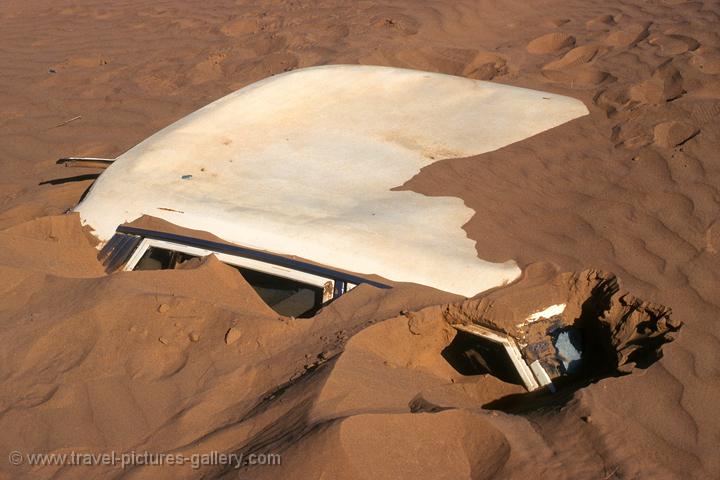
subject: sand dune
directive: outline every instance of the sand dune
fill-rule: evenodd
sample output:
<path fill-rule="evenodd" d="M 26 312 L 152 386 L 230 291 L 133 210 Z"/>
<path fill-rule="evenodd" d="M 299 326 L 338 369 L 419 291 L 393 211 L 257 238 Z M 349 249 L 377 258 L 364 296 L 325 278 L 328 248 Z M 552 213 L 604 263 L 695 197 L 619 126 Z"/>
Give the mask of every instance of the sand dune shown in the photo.
<path fill-rule="evenodd" d="M 459 1 L 455 2 L 248 2 L 223 0 L 202 5 L 189 0 L 120 2 L 7 0 L 0 8 L 0 269 L 0 478 L 214 478 L 321 478 L 525 478 L 531 474 L 562 478 L 716 478 L 720 475 L 716 405 L 719 397 L 720 173 L 717 150 L 720 139 L 720 7 L 714 2 Z M 291 69 L 331 63 L 372 64 L 428 70 L 561 93 L 584 101 L 592 115 L 481 156 L 437 161 L 401 187 L 427 195 L 459 197 L 477 213 L 464 227 L 482 258 L 500 262 L 515 258 L 526 272 L 578 272 L 591 268 L 615 273 L 630 292 L 646 301 L 672 307 L 672 320 L 684 323 L 675 341 L 662 346 L 657 360 L 562 390 L 554 396 L 529 394 L 492 376 L 459 374 L 440 354 L 455 333 L 441 320 L 426 313 L 446 304 L 463 304 L 457 296 L 406 283 L 381 291 L 362 286 L 307 321 L 279 317 L 266 307 L 235 271 L 211 259 L 189 270 L 103 274 L 92 243 L 74 215 L 61 215 L 74 205 L 99 171 L 64 169 L 53 162 L 62 155 L 114 157 L 185 114 L 251 82 Z M 284 464 L 243 468 L 12 466 L 5 458 L 9 451 L 281 452 Z"/>

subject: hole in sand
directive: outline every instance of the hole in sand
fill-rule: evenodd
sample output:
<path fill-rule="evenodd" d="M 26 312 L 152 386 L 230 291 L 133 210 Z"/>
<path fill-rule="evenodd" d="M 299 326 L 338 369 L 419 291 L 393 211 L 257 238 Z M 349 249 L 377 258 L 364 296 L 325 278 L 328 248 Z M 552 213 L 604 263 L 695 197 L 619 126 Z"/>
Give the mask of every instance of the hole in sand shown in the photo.
<path fill-rule="evenodd" d="M 466 376 L 490 374 L 508 383 L 524 385 L 519 375 L 503 345 L 497 342 L 462 331 L 458 331 L 454 339 L 442 352 L 443 358 L 459 373 Z"/>
<path fill-rule="evenodd" d="M 490 294 L 489 298 L 472 299 L 461 304 L 447 306 L 443 313 L 444 319 L 457 330 L 456 336 L 442 352 L 443 358 L 461 375 L 490 374 L 508 383 L 524 385 L 530 393 L 513 395 L 490 402 L 485 408 L 531 410 L 540 406 L 568 401 L 573 391 L 606 377 L 629 374 L 636 368 L 645 369 L 662 357 L 662 345 L 672 340 L 672 333 L 680 329 L 681 323 L 670 318 L 670 308 L 643 301 L 626 292 L 622 292 L 615 276 L 591 270 L 575 274 L 563 274 L 556 277 L 552 291 L 547 291 L 548 307 L 526 311 L 517 306 L 523 302 L 518 295 L 528 295 L 528 289 L 512 287 Z M 543 291 L 531 290 L 531 294 L 537 295 Z M 561 389 L 560 395 L 549 395 Z M 556 300 L 563 297 L 562 304 Z"/>

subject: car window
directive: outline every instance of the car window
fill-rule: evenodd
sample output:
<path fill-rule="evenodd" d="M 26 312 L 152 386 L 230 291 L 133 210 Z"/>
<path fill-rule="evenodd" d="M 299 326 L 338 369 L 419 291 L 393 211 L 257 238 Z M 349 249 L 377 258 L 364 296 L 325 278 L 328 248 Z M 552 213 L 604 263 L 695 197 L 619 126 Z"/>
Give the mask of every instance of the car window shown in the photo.
<path fill-rule="evenodd" d="M 285 316 L 306 317 L 312 316 L 319 308 L 322 303 L 323 288 L 305 284 L 300 282 L 241 267 L 234 266 L 265 302 L 278 313 Z"/>
<path fill-rule="evenodd" d="M 493 375 L 508 383 L 523 384 L 522 380 L 519 375 L 502 344 L 485 338 L 459 330 L 452 343 L 443 350 L 442 355 L 455 370 L 464 375 L 474 375 L 488 373 Z"/>
<path fill-rule="evenodd" d="M 191 259 L 198 257 L 184 253 L 155 247 L 149 247 L 133 270 L 146 270 L 173 269 L 178 267 L 183 263 Z"/>
<path fill-rule="evenodd" d="M 315 314 L 322 304 L 323 294 L 323 288 L 289 279 L 242 267 L 231 265 L 236 268 L 239 272 L 258 294 L 265 303 L 282 316 L 309 317 Z M 151 270 L 174 269 L 180 267 L 183 263 L 198 257 L 184 253 L 158 247 L 149 247 L 132 270 Z"/>

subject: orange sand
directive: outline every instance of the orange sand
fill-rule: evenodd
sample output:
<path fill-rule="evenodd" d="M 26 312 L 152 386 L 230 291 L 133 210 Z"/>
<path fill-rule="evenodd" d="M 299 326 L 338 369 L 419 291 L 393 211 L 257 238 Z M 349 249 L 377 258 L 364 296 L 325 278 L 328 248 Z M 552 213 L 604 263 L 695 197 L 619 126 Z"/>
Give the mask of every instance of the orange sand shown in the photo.
<path fill-rule="evenodd" d="M 680 0 L 648 2 L 517 1 L 351 2 L 138 0 L 134 2 L 4 0 L 0 8 L 0 374 L 0 478 L 214 478 L 554 478 L 720 478 L 720 418 L 715 411 L 720 399 L 720 218 L 720 7 L 717 2 Z M 53 162 L 64 155 L 113 157 L 182 116 L 238 88 L 280 71 L 329 63 L 356 63 L 415 68 L 542 89 L 582 99 L 592 114 L 482 157 L 437 162 L 399 188 L 461 198 L 478 213 L 465 227 L 482 257 L 564 272 L 595 268 L 618 274 L 626 288 L 644 300 L 670 306 L 683 328 L 656 363 L 555 395 L 531 395 L 489 376 L 461 376 L 439 354 L 456 333 L 437 315 L 411 327 L 406 313 L 462 300 L 456 296 L 406 283 L 385 292 L 362 286 L 307 321 L 279 318 L 260 301 L 236 271 L 212 259 L 191 270 L 103 274 L 91 242 L 74 215 L 60 215 L 76 203 L 98 170 L 63 169 Z M 283 454 L 281 466 L 227 467 L 147 467 L 12 466 L 5 458 L 11 452 L 276 452 Z M 52 185 L 44 182 L 82 175 L 90 176 Z"/>

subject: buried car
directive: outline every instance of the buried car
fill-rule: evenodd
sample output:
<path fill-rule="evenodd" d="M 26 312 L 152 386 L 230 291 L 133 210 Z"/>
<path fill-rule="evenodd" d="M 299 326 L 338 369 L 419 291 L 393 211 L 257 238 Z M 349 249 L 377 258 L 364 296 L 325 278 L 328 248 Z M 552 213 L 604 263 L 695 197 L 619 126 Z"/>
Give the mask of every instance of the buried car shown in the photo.
<path fill-rule="evenodd" d="M 623 290 L 619 279 L 611 274 L 591 269 L 578 272 L 557 273 L 553 268 L 537 264 L 529 267 L 519 281 L 505 288 L 491 291 L 460 303 L 442 307 L 442 318 L 459 332 L 445 352 L 449 362 L 465 373 L 488 372 L 508 382 L 522 385 L 531 391 L 544 386 L 554 391 L 554 381 L 562 379 L 593 378 L 630 372 L 634 367 L 645 368 L 661 357 L 661 346 L 672 340 L 682 324 L 671 316 L 671 310 L 665 306 L 644 301 Z"/>
<path fill-rule="evenodd" d="M 444 159 L 476 155 L 495 150 L 587 114 L 584 103 L 561 95 L 435 73 L 385 67 L 334 65 L 296 70 L 262 80 L 223 97 L 168 126 L 115 159 L 64 159 L 65 164 L 88 162 L 107 167 L 75 209 L 101 242 L 99 257 L 108 271 L 182 268 L 185 263 L 210 254 L 235 267 L 268 305 L 284 316 L 307 317 L 361 283 L 388 289 L 392 282 L 412 282 L 469 297 L 516 280 L 522 272 L 511 258 L 499 264 L 478 258 L 474 244 L 461 227 L 476 213 L 454 197 L 430 197 L 397 188 L 426 166 Z M 583 354 L 573 330 L 558 334 L 547 353 L 529 354 L 539 342 L 522 344 L 522 335 L 480 324 L 457 324 L 458 329 L 493 342 L 505 351 L 528 389 L 550 384 L 553 377 L 571 373 Z M 208 232 L 214 239 L 162 229 L 127 225 L 142 216 L 156 217 L 181 229 Z M 564 311 L 558 303 L 536 318 L 555 320 Z M 570 360 L 558 363 L 550 360 L 562 356 Z"/>

